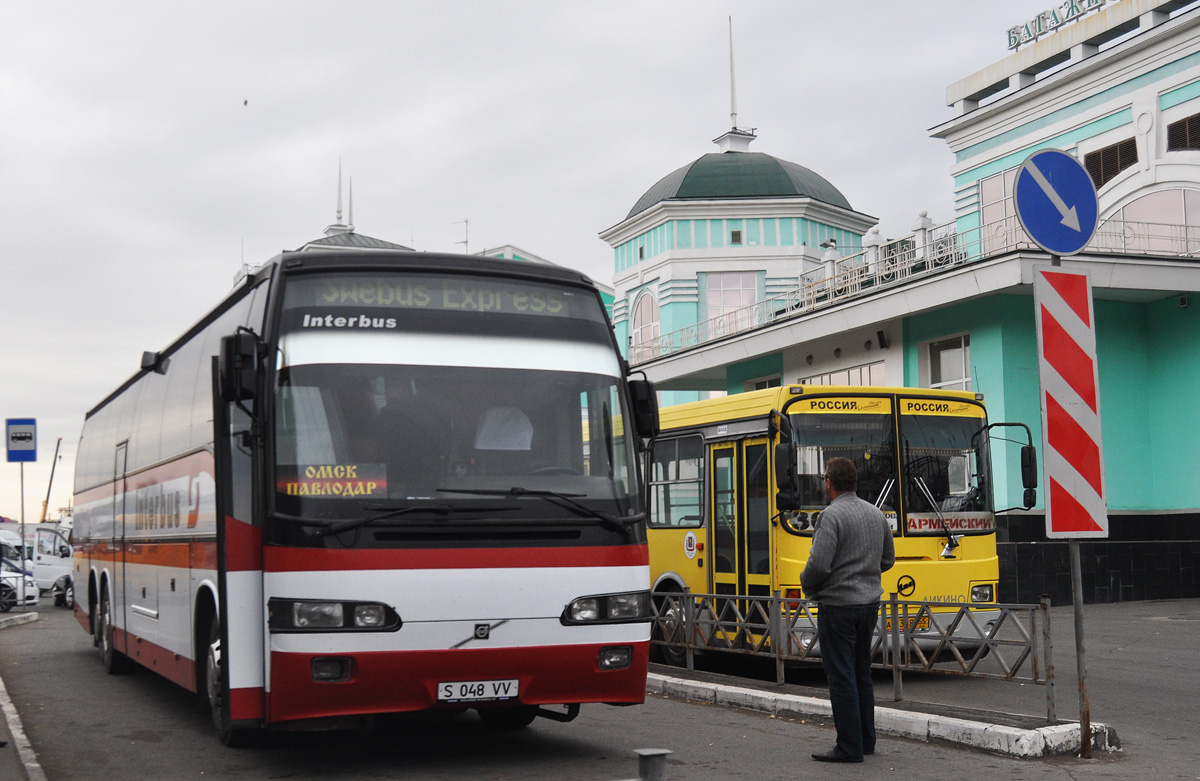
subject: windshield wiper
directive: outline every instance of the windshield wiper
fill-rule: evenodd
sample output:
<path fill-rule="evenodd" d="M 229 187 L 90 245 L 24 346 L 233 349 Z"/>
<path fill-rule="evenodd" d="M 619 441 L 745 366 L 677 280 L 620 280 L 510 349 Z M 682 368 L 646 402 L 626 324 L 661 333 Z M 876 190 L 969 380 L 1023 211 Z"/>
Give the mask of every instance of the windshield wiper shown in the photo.
<path fill-rule="evenodd" d="M 326 525 L 324 521 L 301 519 L 293 519 L 298 523 L 304 525 L 319 525 L 324 527 L 315 532 L 318 537 L 334 535 L 412 513 L 425 513 L 445 517 L 458 513 L 484 513 L 513 511 L 513 507 L 459 507 L 449 504 L 432 506 L 409 506 L 387 509 L 376 514 L 360 518 L 349 519 Z M 384 509 L 379 505 L 367 505 L 365 509 Z"/>
<path fill-rule="evenodd" d="M 944 558 L 950 558 L 954 550 L 959 546 L 962 535 L 953 535 L 945 519 L 938 504 L 935 500 L 923 477 L 917 475 L 915 482 L 931 505 L 934 512 L 941 524 L 947 536 L 947 544 L 940 555 Z"/>
<path fill-rule="evenodd" d="M 630 524 L 639 519 L 639 515 L 626 518 L 621 518 L 587 506 L 575 500 L 587 494 L 567 493 L 536 489 L 528 489 L 518 486 L 514 486 L 508 489 L 450 489 L 438 488 L 438 492 L 457 493 L 490 496 L 519 497 L 526 496 L 537 497 L 557 506 L 571 511 L 582 517 L 598 520 L 606 528 L 628 534 L 630 530 Z"/>

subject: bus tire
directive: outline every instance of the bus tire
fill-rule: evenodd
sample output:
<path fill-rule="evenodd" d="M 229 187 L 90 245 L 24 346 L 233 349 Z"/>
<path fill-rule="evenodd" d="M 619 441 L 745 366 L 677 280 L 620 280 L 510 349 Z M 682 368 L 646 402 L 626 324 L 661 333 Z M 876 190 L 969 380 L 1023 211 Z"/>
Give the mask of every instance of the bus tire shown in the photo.
<path fill-rule="evenodd" d="M 653 625 L 656 639 L 669 643 L 673 639 L 686 639 L 687 628 L 684 624 L 684 616 L 680 608 L 683 592 L 673 589 L 658 592 L 655 596 L 657 607 L 656 613 L 662 617 Z M 657 661 L 675 667 L 686 667 L 686 650 L 680 646 L 668 644 L 652 644 L 652 651 Z M 668 612 L 664 613 L 664 607 L 668 602 L 667 595 L 672 598 L 671 607 L 666 608 Z"/>
<path fill-rule="evenodd" d="M 484 708 L 477 709 L 481 721 L 488 729 L 506 730 L 523 728 L 531 724 L 537 716 L 538 707 L 530 705 L 518 705 L 514 706 L 507 706 Z"/>
<path fill-rule="evenodd" d="M 95 641 L 100 653 L 101 660 L 106 672 L 111 675 L 123 674 L 130 669 L 130 661 L 124 654 L 116 650 L 113 641 L 114 628 L 112 622 L 111 600 L 105 588 L 101 593 L 100 602 L 95 625 Z"/>
<path fill-rule="evenodd" d="M 15 605 L 17 600 L 16 595 L 16 590 L 7 584 L 0 584 L 0 613 L 8 613 Z"/>
<path fill-rule="evenodd" d="M 218 738 L 222 745 L 232 748 L 241 748 L 256 744 L 261 734 L 261 730 L 250 728 L 231 728 L 223 726 L 222 699 L 224 678 L 220 634 L 220 621 L 214 611 L 210 624 L 204 658 L 204 694 L 208 704 L 213 724 L 218 733 Z"/>

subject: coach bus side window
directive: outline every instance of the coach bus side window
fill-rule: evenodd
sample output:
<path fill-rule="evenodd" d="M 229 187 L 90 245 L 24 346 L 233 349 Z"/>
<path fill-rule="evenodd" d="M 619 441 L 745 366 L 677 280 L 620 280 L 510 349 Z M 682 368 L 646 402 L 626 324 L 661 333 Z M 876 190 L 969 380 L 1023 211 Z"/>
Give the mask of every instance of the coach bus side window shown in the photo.
<path fill-rule="evenodd" d="M 650 523 L 652 527 L 678 528 L 683 527 L 695 528 L 700 526 L 703 520 L 702 502 L 703 472 L 703 440 L 699 435 L 656 441 L 653 452 L 651 482 L 653 512 Z"/>

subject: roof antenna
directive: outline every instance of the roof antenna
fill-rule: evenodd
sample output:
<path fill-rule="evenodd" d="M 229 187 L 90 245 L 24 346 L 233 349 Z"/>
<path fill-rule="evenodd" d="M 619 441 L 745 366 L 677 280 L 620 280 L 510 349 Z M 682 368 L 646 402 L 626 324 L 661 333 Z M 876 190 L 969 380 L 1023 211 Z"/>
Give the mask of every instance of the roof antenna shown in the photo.
<path fill-rule="evenodd" d="M 729 47 L 730 69 L 731 114 L 731 128 L 737 130 L 736 85 L 734 63 L 734 55 L 732 25 L 732 16 L 728 16 L 729 30 Z"/>
<path fill-rule="evenodd" d="M 348 196 L 349 200 L 348 205 L 348 220 L 347 224 L 348 232 L 354 232 L 353 205 L 353 179 L 351 175 L 349 178 L 349 189 Z"/>
<path fill-rule="evenodd" d="M 731 129 L 727 132 L 714 140 L 722 153 L 731 152 L 748 152 L 750 144 L 756 137 L 753 127 L 747 130 L 738 128 L 737 123 L 736 87 L 734 60 L 732 21 L 732 16 L 729 16 L 729 49 L 730 71 L 730 107 Z"/>
<path fill-rule="evenodd" d="M 469 254 L 469 219 L 463 219 L 465 220 L 455 222 L 455 224 L 464 224 L 464 240 L 455 242 L 457 244 L 462 244 L 464 247 L 463 254 Z"/>
<path fill-rule="evenodd" d="M 341 224 L 342 222 L 342 159 L 339 155 L 339 165 L 337 191 L 336 224 Z"/>
<path fill-rule="evenodd" d="M 343 206 L 343 196 L 342 183 L 343 179 L 342 170 L 342 159 L 339 155 L 338 174 L 336 218 L 335 223 L 327 226 L 324 232 L 326 236 L 331 236 L 344 233 L 353 232 L 353 226 L 342 222 Z M 351 192 L 351 224 L 352 222 L 352 190 Z"/>

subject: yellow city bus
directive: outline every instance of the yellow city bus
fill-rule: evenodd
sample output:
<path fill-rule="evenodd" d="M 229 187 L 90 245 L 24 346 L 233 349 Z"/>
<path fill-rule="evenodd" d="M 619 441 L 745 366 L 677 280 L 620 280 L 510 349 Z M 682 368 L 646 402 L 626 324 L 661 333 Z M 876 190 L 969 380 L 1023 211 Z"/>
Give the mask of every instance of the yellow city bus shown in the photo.
<path fill-rule="evenodd" d="M 997 601 L 998 571 L 988 422 L 981 393 L 909 388 L 790 385 L 661 409 L 661 430 L 650 459 L 651 517 L 648 532 L 652 585 L 661 613 L 666 594 L 682 592 L 769 598 L 775 591 L 789 599 L 803 599 L 800 582 L 819 514 L 828 504 L 821 480 L 827 460 L 838 455 L 853 460 L 859 472 L 857 495 L 881 509 L 894 531 L 897 563 L 883 578 L 884 593 L 897 592 L 904 599 L 980 605 Z M 1020 448 L 1025 508 L 1033 506 L 1036 456 L 1031 443 Z M 669 646 L 658 646 L 668 662 L 681 663 L 683 651 Z"/>

